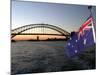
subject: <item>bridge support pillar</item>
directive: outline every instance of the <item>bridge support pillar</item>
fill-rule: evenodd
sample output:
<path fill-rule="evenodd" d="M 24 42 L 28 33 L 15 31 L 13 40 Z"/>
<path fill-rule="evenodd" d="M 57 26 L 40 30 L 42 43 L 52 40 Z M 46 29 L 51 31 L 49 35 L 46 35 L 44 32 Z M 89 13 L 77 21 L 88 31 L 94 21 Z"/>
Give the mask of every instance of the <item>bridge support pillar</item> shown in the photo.
<path fill-rule="evenodd" d="M 39 40 L 39 36 L 37 36 L 37 40 Z"/>

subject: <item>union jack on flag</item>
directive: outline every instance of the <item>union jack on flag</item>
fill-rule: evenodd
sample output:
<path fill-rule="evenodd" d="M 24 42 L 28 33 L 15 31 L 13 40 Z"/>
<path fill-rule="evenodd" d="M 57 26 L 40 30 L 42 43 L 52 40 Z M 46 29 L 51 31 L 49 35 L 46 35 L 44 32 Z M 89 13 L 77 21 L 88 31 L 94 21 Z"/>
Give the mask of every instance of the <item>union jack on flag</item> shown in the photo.
<path fill-rule="evenodd" d="M 72 32 L 71 35 L 70 39 L 67 41 L 67 52 L 66 52 L 69 57 L 74 57 L 78 55 L 86 48 L 91 46 L 95 44 L 94 38 L 94 34 L 93 29 L 94 28 L 93 23 L 93 18 L 91 17 L 89 17 L 82 25 L 79 29 L 79 31 L 77 32 Z"/>
<path fill-rule="evenodd" d="M 79 37 L 85 34 L 83 33 L 87 30 L 88 30 L 92 28 L 92 24 L 93 18 L 91 17 L 88 19 L 87 20 L 85 23 L 83 23 L 78 32 L 80 32 L 78 34 L 78 38 L 81 38 Z"/>

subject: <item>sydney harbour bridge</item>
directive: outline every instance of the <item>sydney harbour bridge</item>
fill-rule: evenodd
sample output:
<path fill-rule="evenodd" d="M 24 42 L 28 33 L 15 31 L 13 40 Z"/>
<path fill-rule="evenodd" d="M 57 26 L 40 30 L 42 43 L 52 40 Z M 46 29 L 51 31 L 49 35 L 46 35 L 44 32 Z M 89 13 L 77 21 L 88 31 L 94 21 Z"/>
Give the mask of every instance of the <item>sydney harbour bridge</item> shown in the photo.
<path fill-rule="evenodd" d="M 41 23 L 42 24 L 31 24 L 22 26 L 15 29 L 11 30 L 11 39 L 12 39 L 19 35 L 48 35 L 55 36 L 60 36 L 65 37 L 65 40 L 69 38 L 70 34 L 69 32 L 59 27 L 54 25 Z M 36 38 L 38 39 L 39 37 L 39 36 Z"/>

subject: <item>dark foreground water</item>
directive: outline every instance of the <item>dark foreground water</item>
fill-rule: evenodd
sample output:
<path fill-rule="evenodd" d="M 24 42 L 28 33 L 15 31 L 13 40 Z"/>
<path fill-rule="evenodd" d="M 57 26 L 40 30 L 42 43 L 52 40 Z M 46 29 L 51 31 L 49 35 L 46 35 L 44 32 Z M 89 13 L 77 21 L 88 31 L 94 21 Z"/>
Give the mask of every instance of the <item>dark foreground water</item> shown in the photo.
<path fill-rule="evenodd" d="M 68 58 L 65 52 L 66 46 L 66 41 L 44 41 L 46 42 L 42 41 L 38 42 L 26 41 L 22 41 L 18 42 L 12 42 L 11 47 L 11 73 L 12 75 L 19 74 L 35 73 L 50 72 L 64 71 L 79 70 L 90 69 L 94 69 L 95 67 L 95 46 L 89 49 L 87 49 L 89 50 L 81 55 L 83 56 L 80 56 L 80 59 L 76 59 L 72 60 Z M 89 51 L 90 50 L 92 51 Z"/>

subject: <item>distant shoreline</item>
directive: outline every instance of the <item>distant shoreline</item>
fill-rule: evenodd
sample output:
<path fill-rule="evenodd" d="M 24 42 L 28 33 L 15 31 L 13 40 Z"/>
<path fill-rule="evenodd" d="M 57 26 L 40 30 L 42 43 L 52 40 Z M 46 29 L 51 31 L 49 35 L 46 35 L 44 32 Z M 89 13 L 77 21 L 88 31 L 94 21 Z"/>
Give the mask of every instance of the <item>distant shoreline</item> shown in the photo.
<path fill-rule="evenodd" d="M 68 41 L 66 40 L 13 40 L 10 42 L 13 42 L 24 41 L 36 42 L 45 41 Z"/>

